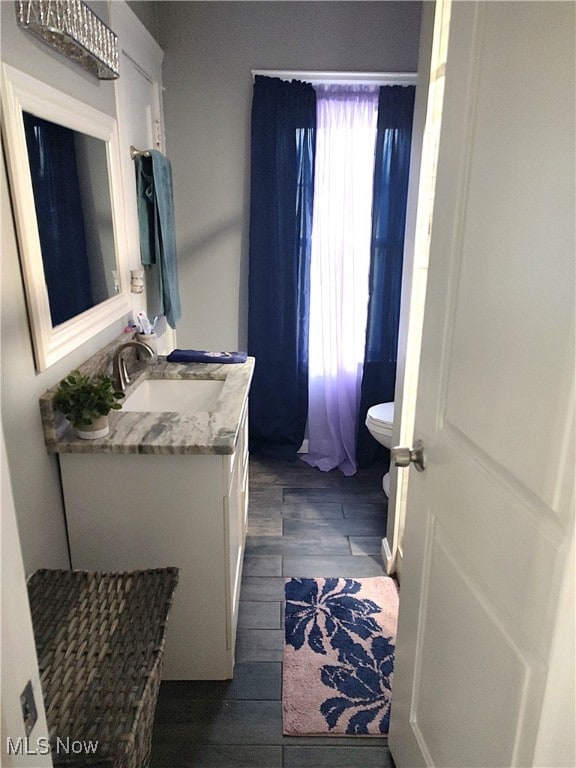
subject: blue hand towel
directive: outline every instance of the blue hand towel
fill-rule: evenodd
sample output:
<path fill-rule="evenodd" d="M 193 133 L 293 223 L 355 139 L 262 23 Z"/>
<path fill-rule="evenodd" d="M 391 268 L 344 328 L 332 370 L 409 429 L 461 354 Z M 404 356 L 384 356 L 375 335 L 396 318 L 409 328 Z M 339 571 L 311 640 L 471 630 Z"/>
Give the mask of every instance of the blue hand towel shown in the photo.
<path fill-rule="evenodd" d="M 159 269 L 161 311 L 165 316 L 170 327 L 175 328 L 177 320 L 181 317 L 181 312 L 178 279 L 171 163 L 167 158 L 155 149 L 134 158 L 136 174 L 141 257 L 142 265 L 148 266 L 157 265 Z"/>
<path fill-rule="evenodd" d="M 220 364 L 235 363 L 245 363 L 247 359 L 247 353 L 238 351 L 230 352 L 217 352 L 198 350 L 192 350 L 174 349 L 167 357 L 167 362 L 182 363 L 216 363 Z"/>

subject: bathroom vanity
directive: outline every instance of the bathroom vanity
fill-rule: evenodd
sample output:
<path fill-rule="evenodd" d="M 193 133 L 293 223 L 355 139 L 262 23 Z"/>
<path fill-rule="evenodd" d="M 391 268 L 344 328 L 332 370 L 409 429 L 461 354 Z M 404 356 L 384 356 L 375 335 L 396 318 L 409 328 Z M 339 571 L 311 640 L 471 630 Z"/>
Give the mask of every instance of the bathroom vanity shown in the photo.
<path fill-rule="evenodd" d="M 247 419 L 248 395 L 254 364 L 252 357 L 243 364 L 170 364 L 161 359 L 143 368 L 127 390 L 125 409 L 110 414 L 110 433 L 106 438 L 88 441 L 77 439 L 71 430 L 59 428 L 50 403 L 50 391 L 40 401 L 47 445 L 59 457 L 73 569 L 120 571 L 176 566 L 181 572 L 168 627 L 163 679 L 229 679 L 233 673 L 237 617 L 248 508 L 248 452 Z"/>

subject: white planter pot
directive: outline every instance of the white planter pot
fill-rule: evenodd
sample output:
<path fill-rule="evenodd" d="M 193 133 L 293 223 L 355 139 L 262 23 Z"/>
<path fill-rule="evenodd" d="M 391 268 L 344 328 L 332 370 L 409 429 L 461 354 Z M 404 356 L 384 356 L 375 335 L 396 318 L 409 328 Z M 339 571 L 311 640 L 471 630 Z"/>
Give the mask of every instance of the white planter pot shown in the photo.
<path fill-rule="evenodd" d="M 90 425 L 85 425 L 75 426 L 76 433 L 79 438 L 90 440 L 91 439 L 98 439 L 107 436 L 109 432 L 109 427 L 108 414 L 96 418 Z"/>

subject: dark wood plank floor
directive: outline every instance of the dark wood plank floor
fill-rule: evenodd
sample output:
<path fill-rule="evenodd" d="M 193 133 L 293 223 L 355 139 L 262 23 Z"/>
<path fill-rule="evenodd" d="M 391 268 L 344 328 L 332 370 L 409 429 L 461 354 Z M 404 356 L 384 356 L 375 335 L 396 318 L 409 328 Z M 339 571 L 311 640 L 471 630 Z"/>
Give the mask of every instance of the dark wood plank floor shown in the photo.
<path fill-rule="evenodd" d="M 295 464 L 251 457 L 249 523 L 239 613 L 235 675 L 232 681 L 163 682 L 161 687 L 154 730 L 151 768 L 394 768 L 385 738 L 301 738 L 282 736 L 281 694 L 284 583 L 287 577 L 358 577 L 384 574 L 380 546 L 386 527 L 386 502 L 380 482 L 385 468 L 380 464 L 346 479 L 338 470 L 325 474 L 298 460 Z"/>

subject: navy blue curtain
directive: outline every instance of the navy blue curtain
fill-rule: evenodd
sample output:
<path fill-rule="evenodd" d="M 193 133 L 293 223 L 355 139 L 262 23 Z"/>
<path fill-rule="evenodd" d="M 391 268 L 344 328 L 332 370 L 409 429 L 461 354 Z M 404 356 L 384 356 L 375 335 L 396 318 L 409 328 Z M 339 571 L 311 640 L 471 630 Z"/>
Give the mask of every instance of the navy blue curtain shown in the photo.
<path fill-rule="evenodd" d="M 415 87 L 381 86 L 379 97 L 373 199 L 371 257 L 368 317 L 364 365 L 361 392 L 357 446 L 357 462 L 359 467 L 369 466 L 380 447 L 369 433 L 364 423 L 368 408 L 375 404 L 394 401 L 395 387 L 397 344 L 400 307 L 404 237 Z"/>
<path fill-rule="evenodd" d="M 56 326 L 93 306 L 92 294 L 83 214 L 81 201 L 73 131 L 24 111 L 23 117 L 42 255 L 45 279 L 47 285 L 52 325 Z"/>
<path fill-rule="evenodd" d="M 253 94 L 251 140 L 251 189 L 249 267 L 248 350 L 257 360 L 250 395 L 249 427 L 250 449 L 253 453 L 294 461 L 304 436 L 308 405 L 308 343 L 311 239 L 316 121 L 316 95 L 312 86 L 298 81 L 288 82 L 256 75 Z"/>

